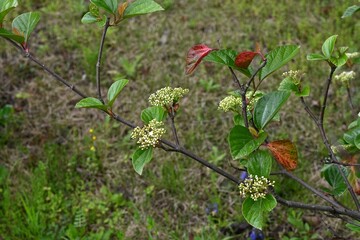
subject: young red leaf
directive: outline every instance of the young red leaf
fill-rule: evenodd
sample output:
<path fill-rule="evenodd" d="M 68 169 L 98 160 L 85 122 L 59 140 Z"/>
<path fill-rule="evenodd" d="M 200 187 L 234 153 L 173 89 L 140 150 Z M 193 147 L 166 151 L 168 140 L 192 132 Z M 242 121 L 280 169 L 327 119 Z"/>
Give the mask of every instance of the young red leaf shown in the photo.
<path fill-rule="evenodd" d="M 212 51 L 216 49 L 213 49 L 204 44 L 200 44 L 192 47 L 188 52 L 186 62 L 186 74 L 191 74 L 199 64 L 205 56 L 206 56 Z"/>
<path fill-rule="evenodd" d="M 297 166 L 297 162 L 298 158 L 296 146 L 289 140 L 277 140 L 279 141 L 274 141 L 267 144 L 268 149 L 269 149 L 275 158 L 278 162 L 280 164 L 287 170 L 289 171 L 294 170 Z"/>
<path fill-rule="evenodd" d="M 235 60 L 235 65 L 241 68 L 248 68 L 248 67 L 254 58 L 255 56 L 259 54 L 259 52 L 245 51 L 238 54 Z"/>

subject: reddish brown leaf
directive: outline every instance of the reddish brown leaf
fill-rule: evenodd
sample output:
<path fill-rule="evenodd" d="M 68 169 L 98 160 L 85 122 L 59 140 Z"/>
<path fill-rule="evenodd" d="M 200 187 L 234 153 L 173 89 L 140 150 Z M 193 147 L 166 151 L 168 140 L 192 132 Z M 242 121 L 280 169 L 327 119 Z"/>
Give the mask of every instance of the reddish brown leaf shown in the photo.
<path fill-rule="evenodd" d="M 188 52 L 186 62 L 186 74 L 191 74 L 199 64 L 205 56 L 206 56 L 212 51 L 216 49 L 213 49 L 204 44 L 200 44 L 192 47 Z"/>
<path fill-rule="evenodd" d="M 296 146 L 289 140 L 277 140 L 279 141 L 274 141 L 267 144 L 268 149 L 269 149 L 275 158 L 278 162 L 280 164 L 287 170 L 289 171 L 294 170 L 297 166 L 297 162 L 298 158 Z"/>
<path fill-rule="evenodd" d="M 124 12 L 128 5 L 128 2 L 125 2 L 121 4 L 118 6 L 118 11 L 120 18 L 122 17 Z"/>
<path fill-rule="evenodd" d="M 235 65 L 241 68 L 248 68 L 248 67 L 254 58 L 255 56 L 259 54 L 258 52 L 246 51 L 238 54 L 235 60 Z"/>

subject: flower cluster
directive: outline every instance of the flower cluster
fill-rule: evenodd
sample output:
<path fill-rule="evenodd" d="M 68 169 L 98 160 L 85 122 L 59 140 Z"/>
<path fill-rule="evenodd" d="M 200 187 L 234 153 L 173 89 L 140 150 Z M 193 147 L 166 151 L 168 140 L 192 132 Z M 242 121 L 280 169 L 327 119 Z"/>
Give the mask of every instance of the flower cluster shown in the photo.
<path fill-rule="evenodd" d="M 360 52 L 354 52 L 352 53 L 346 53 L 346 56 L 350 59 L 356 58 L 360 57 Z"/>
<path fill-rule="evenodd" d="M 291 70 L 286 72 L 285 71 L 282 75 L 283 77 L 287 77 L 291 79 L 292 80 L 294 84 L 298 85 L 300 82 L 301 78 L 304 74 L 300 72 L 302 71 L 296 70 Z"/>
<path fill-rule="evenodd" d="M 260 198 L 265 198 L 265 197 L 267 193 L 267 188 L 270 186 L 274 186 L 275 181 L 271 181 L 264 177 L 263 176 L 259 177 L 257 175 L 253 176 L 254 175 L 249 175 L 249 177 L 239 184 L 240 196 L 244 198 L 245 198 L 249 196 L 255 201 L 256 201 Z"/>
<path fill-rule="evenodd" d="M 186 94 L 189 92 L 189 89 L 177 88 L 166 87 L 161 89 L 150 95 L 149 99 L 149 103 L 154 106 L 170 106 L 175 103 Z"/>
<path fill-rule="evenodd" d="M 137 127 L 132 131 L 131 135 L 131 139 L 135 139 L 138 138 L 138 139 L 137 143 L 139 144 L 141 149 L 146 149 L 150 147 L 154 147 L 158 144 L 159 140 L 159 139 L 166 131 L 163 127 L 163 122 L 159 122 L 155 119 L 153 119 L 148 124 L 141 128 Z"/>
<path fill-rule="evenodd" d="M 226 97 L 222 100 L 220 101 L 218 109 L 221 110 L 225 111 L 223 112 L 233 111 L 237 111 L 237 108 L 242 106 L 242 101 L 240 97 L 236 97 L 232 95 Z"/>
<path fill-rule="evenodd" d="M 354 71 L 349 71 L 347 72 L 343 72 L 340 74 L 333 77 L 335 78 L 333 79 L 338 80 L 344 83 L 348 83 L 351 80 L 355 78 L 356 74 Z"/>

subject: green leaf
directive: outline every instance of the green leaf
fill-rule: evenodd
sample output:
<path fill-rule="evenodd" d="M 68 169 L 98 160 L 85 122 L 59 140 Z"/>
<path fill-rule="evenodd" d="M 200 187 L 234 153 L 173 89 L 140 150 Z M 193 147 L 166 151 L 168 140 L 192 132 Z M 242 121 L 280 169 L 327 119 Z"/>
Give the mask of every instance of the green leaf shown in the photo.
<path fill-rule="evenodd" d="M 133 2 L 126 7 L 128 8 L 125 9 L 123 17 L 126 18 L 134 17 L 135 16 L 142 15 L 155 12 L 164 10 L 159 4 L 154 1 L 150 0 L 138 0 L 134 2 Z"/>
<path fill-rule="evenodd" d="M 162 108 L 164 107 L 154 106 L 152 107 L 147 108 L 141 112 L 141 118 L 144 123 L 148 124 L 151 120 L 155 119 L 159 122 L 163 121 L 164 120 L 166 116 L 166 111 Z"/>
<path fill-rule="evenodd" d="M 98 7 L 103 9 L 109 13 L 114 14 L 116 14 L 118 7 L 118 0 L 92 0 L 90 1 Z"/>
<path fill-rule="evenodd" d="M 348 7 L 345 11 L 342 16 L 342 18 L 345 18 L 351 16 L 356 12 L 360 10 L 360 5 L 355 5 Z"/>
<path fill-rule="evenodd" d="M 306 85 L 306 86 L 302 88 L 301 92 L 299 92 L 295 93 L 296 96 L 303 97 L 309 96 L 310 92 L 310 86 Z"/>
<path fill-rule="evenodd" d="M 101 21 L 101 19 L 100 17 L 100 21 L 98 17 L 93 15 L 92 13 L 88 12 L 83 16 L 83 18 L 81 20 L 82 23 L 87 24 L 96 22 Z"/>
<path fill-rule="evenodd" d="M 344 133 L 343 138 L 345 141 L 345 142 L 350 144 L 355 145 L 355 140 L 360 134 L 360 126 L 356 126 L 356 127 L 350 129 L 346 132 Z"/>
<path fill-rule="evenodd" d="M 334 165 L 332 164 L 328 164 L 330 165 L 326 165 L 321 171 L 321 174 L 329 184 L 332 188 L 330 192 L 331 193 L 336 196 L 338 196 L 344 193 L 347 188 L 347 186 L 344 180 L 343 179 L 339 169 Z M 347 177 L 348 174 L 347 169 L 345 168 L 340 166 L 342 170 Z"/>
<path fill-rule="evenodd" d="M 114 102 L 124 87 L 127 85 L 128 81 L 129 80 L 123 79 L 118 79 L 120 80 L 116 80 L 110 87 L 108 91 L 107 98 L 109 102 L 108 101 L 108 105 L 110 108 L 112 107 Z"/>
<path fill-rule="evenodd" d="M 13 32 L 17 35 L 23 36 L 24 38 L 24 42 L 27 43 L 30 36 L 33 31 L 38 23 L 40 19 L 40 14 L 36 12 L 29 12 L 20 15 L 13 20 L 12 24 Z"/>
<path fill-rule="evenodd" d="M 142 175 L 143 170 L 144 166 L 152 160 L 153 152 L 153 148 L 151 147 L 147 149 L 143 149 L 143 150 L 139 148 L 136 150 L 132 156 L 132 163 L 135 171 L 140 175 Z"/>
<path fill-rule="evenodd" d="M 265 198 L 261 198 L 256 201 L 255 201 L 249 197 L 247 197 L 244 201 L 242 205 L 242 212 L 245 219 L 252 226 L 261 230 L 264 226 L 267 215 L 272 209 L 276 207 L 277 203 L 276 199 L 270 194 L 266 194 Z"/>
<path fill-rule="evenodd" d="M 266 151 L 258 150 L 254 152 L 249 156 L 249 160 L 246 166 L 249 174 L 260 176 L 269 177 L 270 175 L 272 164 L 272 157 L 268 151 Z"/>
<path fill-rule="evenodd" d="M 294 83 L 291 77 L 286 77 L 286 78 L 282 80 L 278 89 L 280 91 L 286 91 L 295 92 L 299 92 L 297 85 Z"/>
<path fill-rule="evenodd" d="M 235 60 L 238 54 L 236 51 L 227 49 L 224 49 L 220 50 L 215 50 L 208 54 L 203 60 L 204 61 L 212 62 L 225 65 L 239 71 L 250 78 L 251 74 L 249 68 L 248 69 L 240 68 L 235 65 Z"/>
<path fill-rule="evenodd" d="M 360 135 L 357 135 L 354 140 L 354 143 L 357 148 L 360 149 Z"/>
<path fill-rule="evenodd" d="M 107 108 L 99 99 L 91 97 L 89 97 L 81 100 L 76 104 L 75 108 L 93 108 L 100 109 L 106 111 L 107 109 Z"/>
<path fill-rule="evenodd" d="M 234 124 L 234 125 L 238 125 L 245 126 L 243 117 L 241 116 L 243 115 L 237 114 L 236 115 L 235 114 L 233 118 Z"/>
<path fill-rule="evenodd" d="M 330 62 L 334 64 L 337 67 L 343 66 L 345 63 L 346 65 L 346 63 L 348 59 L 347 55 L 344 53 L 339 56 L 337 57 L 332 57 L 330 58 Z"/>
<path fill-rule="evenodd" d="M 355 232 L 360 232 L 360 227 L 356 225 L 348 223 L 346 225 L 347 228 Z M 360 225 L 360 222 L 358 221 L 355 222 L 359 225 Z"/>
<path fill-rule="evenodd" d="M 312 61 L 326 60 L 327 59 L 324 55 L 320 54 L 312 53 L 314 54 L 308 54 L 307 56 L 307 60 Z"/>
<path fill-rule="evenodd" d="M 237 125 L 231 129 L 228 139 L 228 141 L 233 159 L 239 159 L 244 158 L 254 151 L 259 148 L 259 147 L 265 140 L 267 136 L 266 132 L 261 132 L 258 137 L 259 138 L 254 138 L 250 132 L 247 128 L 240 125 Z"/>
<path fill-rule="evenodd" d="M 18 6 L 18 1 L 16 0 L 4 0 L 0 1 L 0 28 L 2 27 L 2 23 L 6 15 L 13 9 Z"/>
<path fill-rule="evenodd" d="M 259 129 L 264 129 L 267 124 L 272 120 L 279 111 L 280 109 L 290 96 L 290 92 L 284 91 L 276 91 L 267 94 L 260 98 L 256 104 L 254 110 L 254 120 L 255 126 Z"/>
<path fill-rule="evenodd" d="M 267 59 L 267 63 L 264 68 L 263 67 L 260 71 L 260 75 L 259 75 L 261 80 L 265 79 L 269 75 L 283 66 L 287 63 L 298 54 L 300 47 L 301 46 L 293 45 L 287 45 L 285 46 L 281 46 L 276 48 L 267 54 L 266 54 L 265 58 Z"/>
<path fill-rule="evenodd" d="M 24 37 L 17 35 L 13 34 L 13 33 L 6 30 L 2 28 L 0 28 L 0 36 L 13 40 L 16 42 L 20 43 L 20 44 L 24 42 Z"/>
<path fill-rule="evenodd" d="M 339 35 L 334 35 L 330 37 L 326 40 L 325 41 L 322 46 L 322 51 L 324 55 L 327 59 L 330 59 L 331 55 L 333 52 L 335 45 L 336 40 L 338 36 Z"/>

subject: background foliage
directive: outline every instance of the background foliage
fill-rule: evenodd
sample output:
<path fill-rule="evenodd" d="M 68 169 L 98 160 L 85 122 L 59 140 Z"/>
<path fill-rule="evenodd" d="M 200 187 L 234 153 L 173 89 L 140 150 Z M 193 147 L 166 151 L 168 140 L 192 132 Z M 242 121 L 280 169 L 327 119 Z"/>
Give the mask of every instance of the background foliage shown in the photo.
<path fill-rule="evenodd" d="M 241 205 L 236 186 L 190 160 L 178 155 L 155 152 L 154 160 L 140 177 L 133 170 L 130 158 L 136 146 L 130 139 L 130 129 L 106 119 L 99 111 L 74 109 L 78 98 L 28 62 L 13 48 L 1 39 L 0 80 L 0 236 L 5 239 L 137 239 L 215 239 L 224 238 L 231 228 L 239 231 L 238 239 L 244 239 L 250 229 L 242 230 Z M 358 1 L 290 1 L 264 1 L 258 4 L 251 1 L 213 0 L 190 1 L 158 0 L 166 12 L 127 20 L 126 25 L 109 30 L 102 69 L 104 90 L 117 78 L 131 79 L 115 108 L 133 122 L 140 124 L 140 111 L 147 106 L 147 97 L 156 90 L 167 85 L 189 88 L 191 93 L 183 100 L 183 107 L 177 122 L 181 141 L 186 147 L 226 169 L 232 169 L 228 164 L 230 154 L 226 141 L 226 135 L 232 121 L 231 117 L 217 110 L 217 104 L 233 87 L 231 76 L 223 67 L 212 64 L 202 64 L 195 75 L 187 77 L 184 72 L 186 51 L 194 44 L 203 43 L 216 47 L 219 41 L 222 48 L 231 48 L 239 51 L 254 49 L 255 42 L 259 42 L 265 52 L 285 43 L 301 45 L 300 55 L 283 70 L 299 69 L 307 73 L 303 80 L 312 86 L 312 107 L 319 106 L 319 97 L 328 72 L 326 64 L 313 64 L 306 61 L 306 54 L 319 51 L 323 41 L 331 35 L 338 34 L 337 46 L 357 46 L 359 37 L 359 15 L 344 19 L 340 18 L 345 9 Z M 95 26 L 81 24 L 80 20 L 88 8 L 88 1 L 24 0 L 8 19 L 28 10 L 41 12 L 40 23 L 32 35 L 31 48 L 34 54 L 90 95 L 95 96 L 95 68 L 98 46 L 102 29 Z M 285 105 L 274 137 L 290 139 L 298 144 L 300 159 L 296 174 L 320 186 L 326 186 L 320 179 L 320 161 L 325 151 L 314 125 L 307 117 L 301 118 L 305 113 L 295 97 Z M 325 240 L 335 232 L 343 236 L 351 236 L 343 224 L 324 215 L 285 209 L 279 205 L 272 214 L 265 235 L 271 239 L 298 237 L 310 237 L 316 232 Z M 335 83 L 329 95 L 334 105 L 329 108 L 326 120 L 331 140 L 335 141 L 350 122 L 353 115 L 346 100 L 346 89 Z M 283 196 L 295 200 L 300 199 L 313 204 L 314 199 L 292 181 L 280 182 Z M 270 76 L 265 89 L 278 86 L 282 78 L 279 74 Z M 353 95 L 358 91 L 359 83 L 353 82 Z M 358 105 L 360 96 L 354 95 L 354 104 Z"/>

